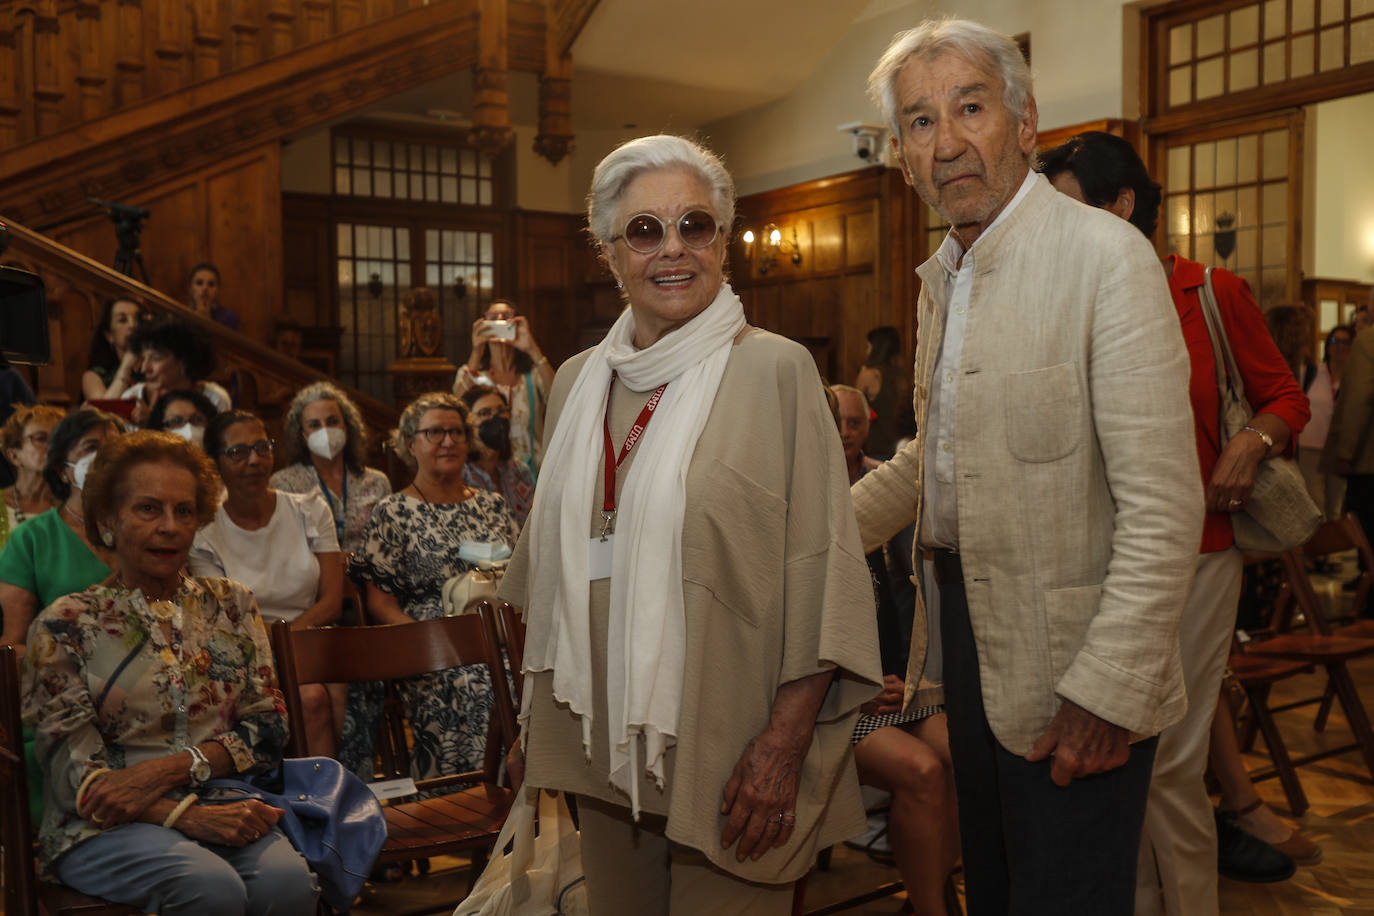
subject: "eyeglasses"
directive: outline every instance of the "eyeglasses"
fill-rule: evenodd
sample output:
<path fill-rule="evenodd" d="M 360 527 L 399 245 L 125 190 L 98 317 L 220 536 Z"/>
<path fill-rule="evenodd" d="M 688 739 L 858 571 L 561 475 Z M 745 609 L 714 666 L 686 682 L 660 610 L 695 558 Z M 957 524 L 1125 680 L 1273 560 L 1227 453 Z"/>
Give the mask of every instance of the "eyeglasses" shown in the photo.
<path fill-rule="evenodd" d="M 511 415 L 508 407 L 502 406 L 473 410 L 472 415 L 477 421 L 482 421 L 496 417 L 504 417 L 509 419 Z"/>
<path fill-rule="evenodd" d="M 239 444 L 224 449 L 220 452 L 233 463 L 240 463 L 247 460 L 250 452 L 254 452 L 260 457 L 267 458 L 272 456 L 274 448 L 274 442 L 269 439 L 262 439 L 252 444 Z"/>
<path fill-rule="evenodd" d="M 462 427 L 430 427 L 416 430 L 417 436 L 422 436 L 428 443 L 436 445 L 442 443 L 445 438 L 451 438 L 456 442 L 466 442 L 466 430 Z"/>
<path fill-rule="evenodd" d="M 49 439 L 49 433 L 45 432 L 37 432 L 24 435 L 23 439 L 37 446 L 42 447 L 47 446 Z"/>
<path fill-rule="evenodd" d="M 193 414 L 184 416 L 173 414 L 165 416 L 163 422 L 163 428 L 168 430 L 175 429 L 188 423 L 194 425 L 204 427 L 207 422 L 204 416 L 198 412 Z"/>
<path fill-rule="evenodd" d="M 667 226 L 659 217 L 649 213 L 640 213 L 630 218 L 620 236 L 613 237 L 612 241 L 623 238 L 630 249 L 647 255 L 656 252 L 666 240 Z M 691 210 L 678 217 L 674 222 L 679 237 L 685 246 L 696 249 L 705 248 L 714 242 L 719 233 L 719 227 L 714 217 L 704 210 Z"/>

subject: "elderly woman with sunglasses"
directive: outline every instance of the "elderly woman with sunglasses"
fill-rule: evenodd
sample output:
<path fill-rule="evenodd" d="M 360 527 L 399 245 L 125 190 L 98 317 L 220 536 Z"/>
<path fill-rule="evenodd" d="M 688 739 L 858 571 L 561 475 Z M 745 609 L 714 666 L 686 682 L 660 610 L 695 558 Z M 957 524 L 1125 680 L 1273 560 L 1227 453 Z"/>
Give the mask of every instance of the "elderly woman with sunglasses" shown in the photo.
<path fill-rule="evenodd" d="M 332 623 L 341 613 L 344 563 L 331 511 L 319 493 L 293 494 L 272 489 L 268 484 L 273 465 L 274 447 L 261 420 L 249 411 L 236 410 L 218 414 L 205 429 L 204 450 L 216 461 L 226 496 L 211 522 L 198 531 L 189 558 L 190 569 L 196 576 L 219 576 L 235 580 L 251 587 L 264 620 L 285 619 L 296 629 Z M 312 753 L 331 755 L 335 752 L 330 698 L 321 684 L 302 692 L 306 719 L 304 727 Z"/>
<path fill-rule="evenodd" d="M 416 472 L 410 486 L 379 501 L 365 531 L 363 547 L 353 561 L 351 576 L 365 585 L 368 611 L 377 623 L 392 624 L 443 617 L 442 589 L 446 581 L 469 570 L 475 546 L 498 542 L 509 551 L 519 531 L 501 496 L 466 485 L 462 474 L 469 450 L 468 409 L 454 394 L 437 392 L 422 395 L 403 410 L 395 440 L 396 450 Z M 483 762 L 492 697 L 489 674 L 481 664 L 456 668 L 410 680 L 403 691 L 415 737 L 411 768 L 418 779 L 479 769 Z"/>
<path fill-rule="evenodd" d="M 517 315 L 515 306 L 507 300 L 496 300 L 490 304 L 482 316 L 474 322 L 472 336 L 473 348 L 468 360 L 459 370 L 454 380 L 453 393 L 462 397 L 475 385 L 484 385 L 497 389 L 506 400 L 511 410 L 511 441 L 515 459 L 525 464 L 536 479 L 542 460 L 542 442 L 548 391 L 554 377 L 553 367 L 540 350 L 532 335 L 527 318 Z"/>
<path fill-rule="evenodd" d="M 501 594 L 525 609 L 524 764 L 514 752 L 510 762 L 533 785 L 577 794 L 590 910 L 598 914 L 789 913 L 793 882 L 808 872 L 818 850 L 866 829 L 849 741 L 861 704 L 877 693 L 881 681 L 872 590 L 852 508 L 844 459 L 814 362 L 801 345 L 748 326 L 740 300 L 722 277 L 735 199 L 733 182 L 716 155 L 680 137 L 654 136 L 627 142 L 598 164 L 589 196 L 589 226 L 629 305 L 601 344 L 564 364 L 552 387 L 544 474 Z"/>

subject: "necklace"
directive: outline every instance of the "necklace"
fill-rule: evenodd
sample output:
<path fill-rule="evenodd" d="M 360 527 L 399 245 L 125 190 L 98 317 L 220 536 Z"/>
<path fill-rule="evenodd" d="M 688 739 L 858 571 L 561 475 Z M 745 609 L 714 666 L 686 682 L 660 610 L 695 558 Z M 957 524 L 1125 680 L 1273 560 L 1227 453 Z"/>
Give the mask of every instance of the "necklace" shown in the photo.
<path fill-rule="evenodd" d="M 181 610 L 180 604 L 186 589 L 186 581 L 183 576 L 181 585 L 171 599 L 159 599 L 150 601 L 141 589 L 133 589 L 125 584 L 121 576 L 119 580 L 120 586 L 128 591 L 137 593 L 143 600 L 155 620 L 161 623 L 167 623 L 173 621 L 179 614 Z"/>
<path fill-rule="evenodd" d="M 13 491 L 14 502 L 13 507 L 16 521 L 16 525 L 21 524 L 27 519 L 26 513 L 23 511 L 19 494 L 16 487 Z"/>
<path fill-rule="evenodd" d="M 69 503 L 64 503 L 62 507 L 78 524 L 84 527 L 84 516 L 72 509 Z"/>

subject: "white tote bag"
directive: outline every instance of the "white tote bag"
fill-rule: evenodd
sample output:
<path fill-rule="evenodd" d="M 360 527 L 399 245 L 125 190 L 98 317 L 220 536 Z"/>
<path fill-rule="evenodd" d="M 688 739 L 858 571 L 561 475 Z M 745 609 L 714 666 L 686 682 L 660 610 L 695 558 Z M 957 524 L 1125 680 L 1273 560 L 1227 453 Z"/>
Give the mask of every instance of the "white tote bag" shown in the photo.
<path fill-rule="evenodd" d="M 580 839 L 562 792 L 554 795 L 532 788 L 520 791 L 493 849 L 493 855 L 468 896 L 455 910 L 453 916 L 590 916 L 580 855 Z M 538 835 L 535 831 L 535 805 L 530 795 L 537 796 Z M 513 841 L 513 848 L 508 856 L 503 849 Z"/>

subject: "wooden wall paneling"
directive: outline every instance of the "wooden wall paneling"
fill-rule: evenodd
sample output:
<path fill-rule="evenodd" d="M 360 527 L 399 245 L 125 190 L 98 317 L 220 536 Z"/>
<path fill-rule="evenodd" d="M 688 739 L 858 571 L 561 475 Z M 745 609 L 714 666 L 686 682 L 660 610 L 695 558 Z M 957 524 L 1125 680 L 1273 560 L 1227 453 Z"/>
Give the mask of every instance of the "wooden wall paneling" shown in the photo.
<path fill-rule="evenodd" d="M 61 126 L 64 93 L 61 67 L 65 57 L 62 53 L 56 4 L 55 0 L 40 0 L 27 11 L 30 27 L 32 56 L 29 69 L 32 79 L 34 106 L 34 128 L 37 135 L 54 132 Z"/>
<path fill-rule="evenodd" d="M 266 5 L 267 32 L 266 39 L 266 56 L 274 56 L 287 53 L 294 47 L 296 13 L 292 0 L 262 0 Z"/>
<path fill-rule="evenodd" d="M 609 324 L 598 317 L 594 290 L 586 279 L 588 269 L 583 217 L 573 214 L 518 212 L 514 220 L 518 281 L 515 294 L 518 308 L 527 315 L 540 346 L 556 365 L 580 351 L 584 329 L 598 329 Z"/>
<path fill-rule="evenodd" d="M 146 95 L 144 83 L 146 68 L 142 0 L 115 0 L 115 14 L 112 18 L 114 35 L 111 46 L 114 50 L 114 103 L 117 108 L 130 106 L 142 100 Z"/>
<path fill-rule="evenodd" d="M 301 24 L 299 31 L 303 43 L 312 43 L 324 40 L 336 32 L 334 17 L 334 0 L 301 0 Z"/>
<path fill-rule="evenodd" d="M 107 71 L 103 64 L 105 52 L 102 42 L 102 4 L 96 0 L 78 0 L 75 11 L 77 28 L 73 32 L 77 65 L 76 81 L 79 88 L 79 95 L 76 101 L 75 119 L 79 122 L 96 117 L 109 106 Z"/>
<path fill-rule="evenodd" d="M 206 198 L 209 220 L 207 254 L 220 268 L 226 288 L 223 302 L 240 313 L 242 331 L 260 341 L 266 341 L 272 325 L 272 317 L 280 310 L 282 282 L 281 191 L 280 146 L 274 143 L 264 146 L 257 156 L 246 157 L 207 178 Z"/>
<path fill-rule="evenodd" d="M 283 223 L 284 293 L 283 310 L 287 317 L 305 327 L 336 327 L 338 320 L 333 295 L 331 222 L 327 197 L 284 194 L 282 202 Z"/>
<path fill-rule="evenodd" d="M 19 137 L 19 119 L 21 113 L 18 76 L 20 58 L 17 52 L 15 26 L 8 18 L 0 22 L 0 148 L 17 144 Z"/>

